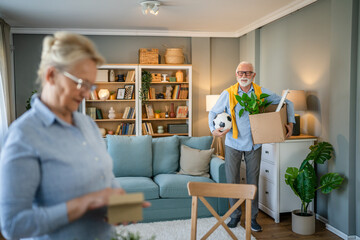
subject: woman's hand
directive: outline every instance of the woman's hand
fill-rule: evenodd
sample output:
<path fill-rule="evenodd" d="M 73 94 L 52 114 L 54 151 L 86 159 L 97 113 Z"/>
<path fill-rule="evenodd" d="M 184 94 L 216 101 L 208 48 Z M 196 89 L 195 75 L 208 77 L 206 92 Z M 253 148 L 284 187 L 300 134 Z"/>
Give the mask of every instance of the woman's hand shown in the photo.
<path fill-rule="evenodd" d="M 87 212 L 87 211 L 99 208 L 107 205 L 109 200 L 110 196 L 116 194 L 125 194 L 126 192 L 121 188 L 107 188 L 102 190 L 95 192 L 90 193 L 78 198 L 73 199 L 67 202 L 67 208 L 68 218 L 70 222 L 75 220 L 79 218 Z"/>

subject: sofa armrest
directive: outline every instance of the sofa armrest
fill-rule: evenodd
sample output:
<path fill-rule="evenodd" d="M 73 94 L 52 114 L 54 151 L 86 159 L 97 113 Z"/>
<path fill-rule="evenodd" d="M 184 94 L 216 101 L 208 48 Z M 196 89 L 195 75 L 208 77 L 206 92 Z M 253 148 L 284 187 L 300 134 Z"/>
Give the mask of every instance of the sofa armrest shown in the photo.
<path fill-rule="evenodd" d="M 218 183 L 226 183 L 225 168 L 225 161 L 219 158 L 215 155 L 212 155 L 212 158 L 210 162 L 210 173 L 212 180 L 213 180 Z"/>

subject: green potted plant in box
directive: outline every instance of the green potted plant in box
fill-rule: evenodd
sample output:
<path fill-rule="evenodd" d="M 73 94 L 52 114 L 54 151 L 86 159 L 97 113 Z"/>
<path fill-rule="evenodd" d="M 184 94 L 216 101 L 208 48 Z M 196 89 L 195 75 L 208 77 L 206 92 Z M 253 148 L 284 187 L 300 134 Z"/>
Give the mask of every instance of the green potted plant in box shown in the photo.
<path fill-rule="evenodd" d="M 337 173 L 328 173 L 322 176 L 319 183 L 318 182 L 314 167 L 314 164 L 324 164 L 327 160 L 331 159 L 334 150 L 332 145 L 327 142 L 322 142 L 315 145 L 310 146 L 310 152 L 301 164 L 300 168 L 292 167 L 288 167 L 286 171 L 285 178 L 286 184 L 290 186 L 293 191 L 301 200 L 301 209 L 292 211 L 292 230 L 296 233 L 304 235 L 309 235 L 315 233 L 315 218 L 314 213 L 308 210 L 309 205 L 313 200 L 317 190 L 321 190 L 322 193 L 327 194 L 333 190 L 339 188 L 344 179 Z"/>
<path fill-rule="evenodd" d="M 239 111 L 239 117 L 241 117 L 244 111 L 248 111 L 250 115 L 256 114 L 264 112 L 266 107 L 268 106 L 273 102 L 268 102 L 265 98 L 269 96 L 271 96 L 270 95 L 263 93 L 261 94 L 259 100 L 256 95 L 252 91 L 250 98 L 245 92 L 242 96 L 236 95 L 235 96 L 236 99 L 243 108 Z"/>
<path fill-rule="evenodd" d="M 140 92 L 139 90 L 140 98 L 141 100 L 143 105 L 147 103 L 148 101 L 148 95 L 152 79 L 152 77 L 151 73 L 147 71 L 143 71 L 142 74 L 142 78 Z"/>

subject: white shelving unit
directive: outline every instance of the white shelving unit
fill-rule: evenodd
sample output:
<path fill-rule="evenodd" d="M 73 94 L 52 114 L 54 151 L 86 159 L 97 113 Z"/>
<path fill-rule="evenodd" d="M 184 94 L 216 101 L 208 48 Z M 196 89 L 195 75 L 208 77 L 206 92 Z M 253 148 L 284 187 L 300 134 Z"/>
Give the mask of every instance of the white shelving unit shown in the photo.
<path fill-rule="evenodd" d="M 153 123 L 154 137 L 156 137 L 176 135 L 167 133 L 166 125 L 169 124 L 186 123 L 188 126 L 188 132 L 179 135 L 192 136 L 192 66 L 187 64 L 175 65 L 162 64 L 152 65 L 126 64 L 107 64 L 100 67 L 98 69 L 109 70 L 115 70 L 115 75 L 120 74 L 125 74 L 125 78 L 128 71 L 135 71 L 135 82 L 96 82 L 97 86 L 98 86 L 97 91 L 102 88 L 110 89 L 108 91 L 117 91 L 118 88 L 122 88 L 126 85 L 130 84 L 134 85 L 134 99 L 112 100 L 84 100 L 82 104 L 82 111 L 85 115 L 87 107 L 92 107 L 101 108 L 103 115 L 103 119 L 96 119 L 95 121 L 98 125 L 98 126 L 115 132 L 117 126 L 121 123 L 126 122 L 135 123 L 135 127 L 136 135 L 142 135 L 142 122 L 144 121 Z M 149 99 L 150 104 L 154 105 L 154 110 L 159 107 L 163 107 L 172 103 L 176 106 L 187 104 L 188 108 L 188 118 L 173 118 L 151 119 L 143 118 L 142 107 L 142 103 L 139 97 L 139 91 L 141 87 L 141 73 L 145 70 L 154 73 L 168 74 L 168 76 L 176 77 L 175 76 L 176 71 L 181 70 L 184 74 L 184 82 L 153 82 L 152 85 L 161 90 L 161 88 L 170 85 L 188 84 L 188 99 Z M 122 119 L 123 110 L 128 106 L 135 107 L 135 119 Z M 115 119 L 108 119 L 107 115 L 110 107 L 114 108 L 117 114 Z M 160 125 L 160 124 L 165 126 L 165 133 L 161 134 L 156 134 L 156 126 Z"/>

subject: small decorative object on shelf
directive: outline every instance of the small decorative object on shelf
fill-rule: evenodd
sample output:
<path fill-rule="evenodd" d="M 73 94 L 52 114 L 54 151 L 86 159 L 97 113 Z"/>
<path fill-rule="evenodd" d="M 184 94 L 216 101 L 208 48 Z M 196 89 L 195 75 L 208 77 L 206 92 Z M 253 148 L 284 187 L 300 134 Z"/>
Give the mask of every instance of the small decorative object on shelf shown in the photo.
<path fill-rule="evenodd" d="M 109 111 L 108 118 L 111 119 L 115 119 L 115 111 L 112 106 Z"/>
<path fill-rule="evenodd" d="M 160 115 L 161 111 L 160 110 L 156 110 L 154 116 L 155 114 L 155 118 L 160 118 Z"/>
<path fill-rule="evenodd" d="M 124 75 L 125 74 L 118 74 L 117 77 L 117 82 L 125 82 Z"/>
<path fill-rule="evenodd" d="M 171 86 L 166 86 L 166 90 L 165 97 L 167 99 L 171 99 L 172 95 L 172 93 L 173 87 Z"/>
<path fill-rule="evenodd" d="M 176 73 L 176 81 L 179 82 L 183 82 L 183 72 L 180 70 L 179 69 Z"/>
<path fill-rule="evenodd" d="M 114 70 L 111 70 L 109 74 L 110 75 L 109 78 L 110 82 L 115 82 L 115 74 Z"/>
<path fill-rule="evenodd" d="M 162 74 L 163 78 L 162 82 L 167 82 L 167 79 L 166 81 L 167 74 Z"/>
<path fill-rule="evenodd" d="M 106 129 L 104 128 L 99 128 L 99 130 L 102 136 L 105 137 L 106 133 Z"/>
<path fill-rule="evenodd" d="M 112 92 L 114 91 L 110 92 L 110 100 L 116 100 L 116 92 Z"/>
<path fill-rule="evenodd" d="M 160 94 L 156 94 L 156 99 L 164 99 L 164 94 L 162 93 L 158 93 Z"/>
<path fill-rule="evenodd" d="M 175 118 L 176 116 L 174 109 L 174 103 L 171 103 L 171 108 L 170 106 L 171 111 L 170 109 L 170 115 L 169 113 L 170 118 Z"/>
<path fill-rule="evenodd" d="M 101 101 L 102 100 L 107 100 L 109 98 L 110 94 L 109 90 L 107 89 L 100 89 L 98 93 L 98 95 Z"/>
<path fill-rule="evenodd" d="M 170 77 L 169 80 L 171 82 L 176 82 L 176 77 Z"/>
<path fill-rule="evenodd" d="M 113 135 L 114 133 L 114 131 L 110 130 L 108 132 L 109 135 Z"/>
<path fill-rule="evenodd" d="M 157 129 L 157 133 L 160 134 L 164 133 L 164 131 L 163 126 L 159 125 Z"/>
<path fill-rule="evenodd" d="M 165 114 L 165 118 L 169 118 L 169 113 L 168 112 L 169 108 L 166 104 L 165 106 L 165 112 L 166 110 Z"/>

